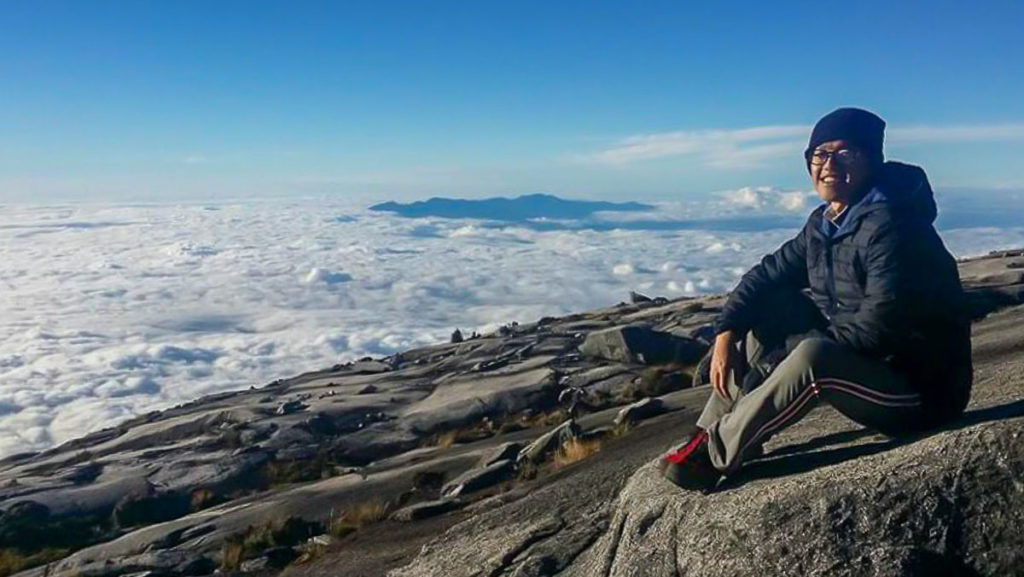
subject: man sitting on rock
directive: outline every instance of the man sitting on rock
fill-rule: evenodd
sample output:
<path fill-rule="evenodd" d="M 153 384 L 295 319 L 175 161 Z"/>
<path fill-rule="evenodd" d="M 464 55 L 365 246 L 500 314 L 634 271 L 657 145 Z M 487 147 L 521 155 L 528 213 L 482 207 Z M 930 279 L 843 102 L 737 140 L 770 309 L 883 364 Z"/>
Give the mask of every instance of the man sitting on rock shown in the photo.
<path fill-rule="evenodd" d="M 683 488 L 708 491 L 758 452 L 766 438 L 799 420 L 821 399 L 856 422 L 888 435 L 908 434 L 946 423 L 962 413 L 969 398 L 972 381 L 969 320 L 955 262 L 932 226 L 937 213 L 932 191 L 921 168 L 883 160 L 884 120 L 865 110 L 843 107 L 823 117 L 814 127 L 805 156 L 813 186 L 824 204 L 814 210 L 800 233 L 747 272 L 728 299 L 716 321 L 710 369 L 713 391 L 689 441 L 660 460 L 665 477 Z"/>

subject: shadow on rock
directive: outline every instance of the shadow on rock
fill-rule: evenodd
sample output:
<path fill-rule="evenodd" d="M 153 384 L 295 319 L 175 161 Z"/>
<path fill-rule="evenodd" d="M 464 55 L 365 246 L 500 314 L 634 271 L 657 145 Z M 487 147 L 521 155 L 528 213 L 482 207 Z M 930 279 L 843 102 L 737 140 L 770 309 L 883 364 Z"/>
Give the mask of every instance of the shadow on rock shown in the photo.
<path fill-rule="evenodd" d="M 966 411 L 962 417 L 942 430 L 954 430 L 982 423 L 1020 417 L 1024 416 L 1024 399 L 1013 402 L 975 410 Z"/>
<path fill-rule="evenodd" d="M 803 454 L 822 448 L 830 446 L 851 443 L 871 435 L 878 434 L 870 429 L 866 428 L 859 429 L 828 434 L 820 437 L 816 437 L 805 442 L 779 447 L 771 452 L 770 457 L 775 458 L 798 453 Z"/>

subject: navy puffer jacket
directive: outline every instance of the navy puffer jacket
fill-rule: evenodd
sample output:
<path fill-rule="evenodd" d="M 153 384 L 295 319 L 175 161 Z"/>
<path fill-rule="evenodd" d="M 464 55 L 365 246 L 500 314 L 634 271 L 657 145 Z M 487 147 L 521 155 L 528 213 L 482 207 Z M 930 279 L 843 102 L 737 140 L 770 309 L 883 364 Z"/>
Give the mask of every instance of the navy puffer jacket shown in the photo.
<path fill-rule="evenodd" d="M 913 387 L 920 393 L 938 422 L 960 414 L 969 398 L 973 375 L 970 346 L 970 321 L 955 262 L 932 226 L 937 213 L 933 193 L 922 168 L 895 162 L 886 162 L 874 189 L 848 215 L 839 232 L 830 238 L 823 229 L 822 205 L 812 212 L 802 231 L 747 272 L 729 298 L 715 324 L 716 333 L 731 329 L 741 335 L 751 328 L 760 299 L 777 289 L 809 290 L 813 300 L 828 323 L 826 336 L 866 355 L 889 362 L 894 369 L 907 375 Z"/>

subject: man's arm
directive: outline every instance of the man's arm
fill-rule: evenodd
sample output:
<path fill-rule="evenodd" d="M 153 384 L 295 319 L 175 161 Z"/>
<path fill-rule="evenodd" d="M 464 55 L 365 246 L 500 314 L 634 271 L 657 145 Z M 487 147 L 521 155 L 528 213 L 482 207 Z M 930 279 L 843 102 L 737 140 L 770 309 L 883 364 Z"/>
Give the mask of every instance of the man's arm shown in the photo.
<path fill-rule="evenodd" d="M 909 303 L 904 303 L 905 283 L 904 275 L 906 268 L 903 235 L 897 224 L 891 218 L 885 220 L 876 230 L 869 240 L 865 265 L 866 278 L 865 297 L 855 314 L 842 322 L 829 325 L 828 335 L 838 342 L 866 354 L 882 354 L 894 352 L 899 345 L 900 329 L 905 325 L 901 315 Z"/>
<path fill-rule="evenodd" d="M 728 331 L 740 334 L 747 332 L 752 324 L 753 312 L 757 306 L 759 298 L 772 288 L 787 287 L 797 291 L 808 286 L 808 279 L 806 259 L 806 226 L 797 236 L 783 244 L 777 251 L 766 256 L 745 274 L 736 288 L 732 291 L 715 323 L 715 333 L 719 334 Z"/>

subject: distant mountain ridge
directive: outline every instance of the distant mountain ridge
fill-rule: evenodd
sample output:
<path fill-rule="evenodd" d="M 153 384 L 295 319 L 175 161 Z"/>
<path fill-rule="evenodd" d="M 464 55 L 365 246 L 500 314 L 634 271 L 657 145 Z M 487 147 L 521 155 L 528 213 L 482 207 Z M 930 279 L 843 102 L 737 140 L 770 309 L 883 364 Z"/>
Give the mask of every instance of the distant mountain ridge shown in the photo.
<path fill-rule="evenodd" d="M 519 221 L 542 218 L 563 219 L 582 219 L 601 211 L 632 212 L 652 210 L 654 206 L 636 202 L 612 202 L 563 199 L 549 194 L 530 194 L 512 198 L 500 197 L 481 199 L 458 199 L 434 197 L 427 200 L 408 203 L 386 202 L 371 206 L 370 210 L 392 212 L 405 217 L 417 217 L 434 216 L 448 218 L 472 218 L 511 221 Z"/>

